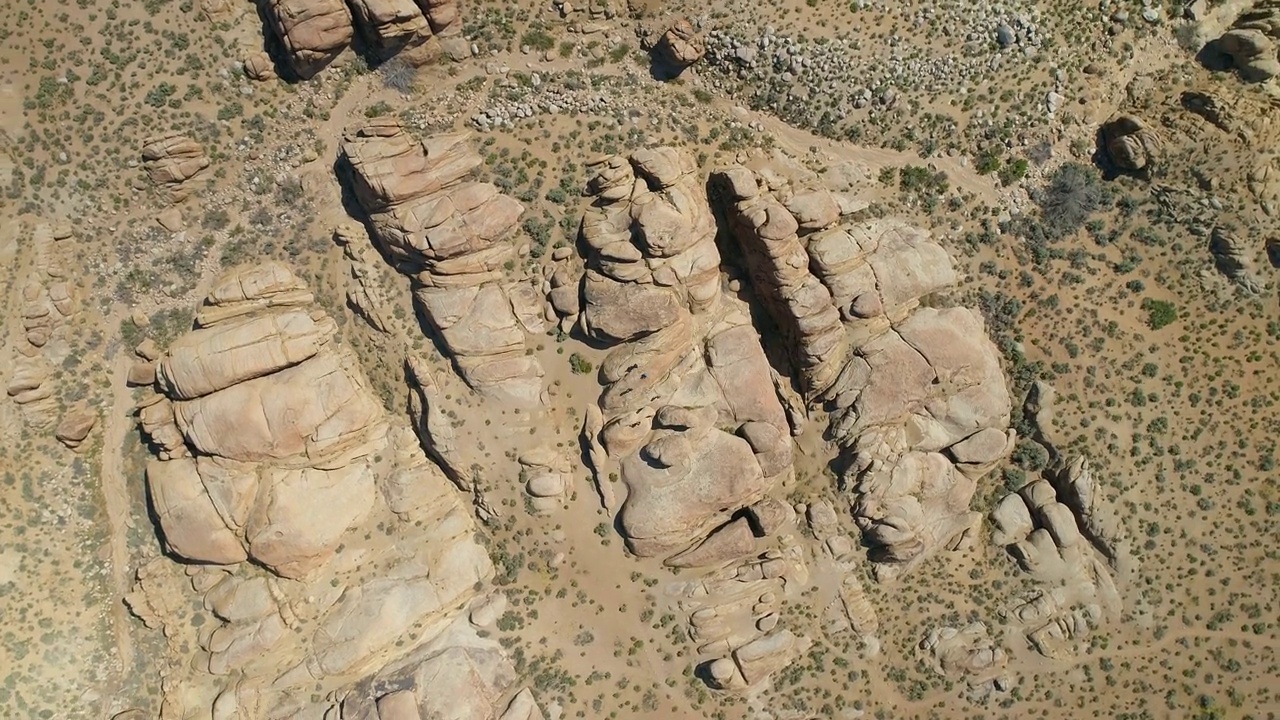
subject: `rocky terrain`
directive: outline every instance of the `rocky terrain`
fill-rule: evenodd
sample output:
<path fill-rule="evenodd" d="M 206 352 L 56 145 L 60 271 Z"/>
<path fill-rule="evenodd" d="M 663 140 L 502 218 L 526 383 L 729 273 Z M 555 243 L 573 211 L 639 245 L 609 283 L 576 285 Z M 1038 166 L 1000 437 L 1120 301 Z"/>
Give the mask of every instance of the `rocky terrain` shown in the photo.
<path fill-rule="evenodd" d="M 741 3 L 394 0 L 83 0 L 77 5 L 13 3 L 0 59 L 0 182 L 10 222 L 0 228 L 0 385 L 0 609 L 0 703 L 12 717 L 445 719 L 998 717 L 1267 718 L 1277 713 L 1276 516 L 1278 269 L 1280 6 L 1271 0 L 1174 3 Z"/>

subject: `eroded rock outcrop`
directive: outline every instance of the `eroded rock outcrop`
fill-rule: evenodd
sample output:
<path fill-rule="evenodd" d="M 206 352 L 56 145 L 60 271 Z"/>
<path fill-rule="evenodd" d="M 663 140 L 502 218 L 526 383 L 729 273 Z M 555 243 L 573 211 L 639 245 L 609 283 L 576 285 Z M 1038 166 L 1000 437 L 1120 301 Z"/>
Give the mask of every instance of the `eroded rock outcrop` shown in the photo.
<path fill-rule="evenodd" d="M 185 183 L 211 164 L 203 149 L 197 142 L 182 134 L 171 133 L 166 135 L 150 137 L 146 140 L 142 150 L 144 166 L 152 183 L 166 191 L 173 202 L 179 202 L 191 193 Z"/>
<path fill-rule="evenodd" d="M 1121 602 L 1112 573 L 1127 560 L 1126 542 L 1115 517 L 1105 508 L 1093 475 L 1083 458 L 1075 458 L 1046 478 L 1034 480 L 1003 499 L 991 514 L 995 544 L 1006 546 L 1023 570 L 1042 584 L 1040 588 L 1014 600 L 1007 613 L 1007 621 L 1026 635 L 1033 647 L 1045 657 L 1060 659 L 1073 655 L 1077 641 L 1085 639 L 1098 625 L 1120 618 Z"/>
<path fill-rule="evenodd" d="M 1280 3 L 1275 0 L 1260 0 L 1236 20 L 1232 27 L 1218 41 L 1221 50 L 1231 57 L 1234 66 L 1243 79 L 1250 82 L 1264 82 L 1280 74 Z"/>
<path fill-rule="evenodd" d="M 994 346 L 987 340 L 981 316 L 965 308 L 919 308 L 920 299 L 947 286 L 956 279 L 947 254 L 925 233 L 893 220 L 842 223 L 840 199 L 819 186 L 801 170 L 775 157 L 718 172 L 712 176 L 737 242 L 742 247 L 756 295 L 778 324 L 809 404 L 825 406 L 831 413 L 830 436 L 851 455 L 845 484 L 853 490 L 853 511 L 882 578 L 901 571 L 934 551 L 956 543 L 979 519 L 968 507 L 977 481 L 1011 451 L 1010 400 Z"/>
<path fill-rule="evenodd" d="M 418 142 L 393 121 L 377 121 L 345 135 L 342 150 L 356 197 L 369 216 L 375 238 L 413 281 L 413 295 L 465 381 L 477 390 L 531 404 L 539 398 L 543 371 L 537 360 L 527 353 L 519 286 L 525 283 L 507 277 L 503 266 L 516 256 L 512 235 L 524 207 L 492 186 L 469 178 L 482 161 L 463 134 L 440 135 Z"/>
<path fill-rule="evenodd" d="M 1106 121 L 1101 128 L 1102 142 L 1108 156 L 1113 164 L 1124 171 L 1149 173 L 1156 164 L 1160 145 L 1159 139 L 1155 132 L 1138 118 L 1127 114 L 1119 114 Z"/>
<path fill-rule="evenodd" d="M 597 198 L 582 220 L 582 236 L 589 251 L 582 286 L 583 305 L 579 322 L 585 335 L 614 347 L 601 365 L 603 423 L 598 437 L 610 460 L 618 463 L 629 493 L 619 516 L 631 550 L 642 555 L 669 555 L 698 541 L 729 520 L 733 511 L 755 502 L 791 473 L 790 437 L 786 417 L 773 390 L 768 365 L 745 308 L 721 295 L 714 221 L 690 156 L 671 147 L 600 159 L 593 164 L 588 191 Z"/>
<path fill-rule="evenodd" d="M 658 63 L 663 73 L 673 77 L 703 58 L 706 51 L 705 38 L 693 25 L 688 18 L 681 17 L 676 19 L 659 40 L 654 49 Z"/>
<path fill-rule="evenodd" d="M 595 199 L 583 218 L 581 235 L 586 254 L 576 315 L 580 332 L 611 349 L 598 370 L 604 388 L 597 405 L 587 408 L 583 436 L 605 508 L 615 510 L 610 468 L 617 467 L 625 492 L 617 520 L 629 548 L 638 555 L 664 557 L 668 566 L 699 569 L 709 574 L 689 583 L 682 608 L 690 614 L 690 634 L 714 686 L 735 691 L 758 685 L 805 651 L 808 641 L 778 626 L 781 598 L 800 589 L 808 572 L 794 536 L 794 511 L 769 493 L 789 483 L 793 475 L 790 424 L 774 387 L 773 375 L 745 304 L 722 293 L 715 223 L 696 165 L 685 152 L 664 146 L 591 162 L 588 191 Z M 565 281 L 549 283 L 552 292 L 567 295 Z M 551 297 L 558 311 L 570 303 Z"/>
<path fill-rule="evenodd" d="M 920 644 L 920 648 L 929 654 L 934 672 L 952 681 L 964 680 L 967 684 L 969 697 L 974 700 L 984 700 L 994 692 L 1001 692 L 1008 689 L 1010 680 L 1004 675 L 1008 660 L 1007 654 L 990 637 L 987 626 L 981 622 L 974 622 L 962 628 L 945 627 L 932 629 Z"/>
<path fill-rule="evenodd" d="M 288 62 L 295 73 L 303 79 L 310 78 L 323 69 L 350 45 L 354 33 L 351 13 L 344 0 L 269 0 L 266 4 L 266 13 L 269 25 L 281 42 Z"/>
<path fill-rule="evenodd" d="M 48 356 L 55 347 L 64 347 L 68 324 L 79 310 L 79 294 L 64 267 L 62 242 L 72 237 L 70 225 L 39 222 L 30 228 L 34 265 L 21 284 L 20 296 L 15 298 L 21 322 L 13 325 L 15 334 L 13 346 L 17 354 L 6 383 L 6 393 L 21 409 L 24 420 L 33 427 L 44 429 L 54 425 L 59 409 L 56 394 L 56 371 Z M 68 425 L 68 439 L 75 434 Z M 73 439 L 70 445 L 79 445 Z"/>
<path fill-rule="evenodd" d="M 1256 251 L 1249 248 L 1234 229 L 1220 225 L 1213 228 L 1209 242 L 1209 250 L 1217 269 L 1225 276 L 1235 282 L 1247 292 L 1256 294 L 1262 292 L 1263 282 L 1259 274 L 1255 257 Z"/>
<path fill-rule="evenodd" d="M 196 316 L 195 329 L 173 342 L 157 359 L 157 392 L 143 401 L 139 421 L 158 455 L 147 467 L 148 489 L 163 541 L 172 554 L 192 563 L 184 575 L 165 557 L 145 565 L 126 603 L 152 627 L 162 627 L 171 644 L 164 684 L 166 716 L 265 717 L 310 716 L 363 707 L 378 713 L 389 682 L 409 693 L 399 703 L 425 716 L 497 719 L 517 694 L 509 661 L 498 644 L 478 637 L 466 620 L 466 610 L 494 574 L 491 561 L 475 539 L 475 522 L 440 468 L 428 459 L 408 425 L 390 421 L 370 391 L 353 357 L 334 340 L 333 322 L 315 307 L 307 288 L 285 266 L 271 262 L 231 272 L 217 281 Z M 195 590 L 215 622 L 198 624 L 183 616 L 191 603 L 172 599 Z M 460 707 L 471 715 L 438 715 Z"/>

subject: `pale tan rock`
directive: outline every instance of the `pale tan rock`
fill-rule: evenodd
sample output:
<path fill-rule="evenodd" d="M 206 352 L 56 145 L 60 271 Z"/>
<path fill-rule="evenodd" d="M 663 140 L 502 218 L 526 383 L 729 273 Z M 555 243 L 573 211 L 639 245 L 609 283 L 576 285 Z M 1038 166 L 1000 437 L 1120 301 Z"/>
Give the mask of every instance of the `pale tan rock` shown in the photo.
<path fill-rule="evenodd" d="M 277 313 L 260 314 L 246 320 L 195 330 L 173 342 L 158 363 L 157 374 L 160 385 L 167 395 L 176 400 L 190 400 L 295 365 L 315 356 L 336 330 L 336 326 L 325 317 L 317 321 L 307 310 L 295 309 Z"/>
<path fill-rule="evenodd" d="M 79 403 L 68 410 L 59 423 L 55 430 L 55 437 L 67 447 L 74 449 L 81 445 L 96 425 L 98 420 L 98 413 L 86 403 Z"/>
<path fill-rule="evenodd" d="M 1161 143 L 1159 137 L 1147 125 L 1133 115 L 1121 114 L 1110 118 L 1102 127 L 1102 137 L 1107 153 L 1115 165 L 1123 170 L 1148 172 L 1156 163 Z"/>
<path fill-rule="evenodd" d="M 352 18 L 346 4 L 341 0 L 267 0 L 266 15 L 272 28 L 283 44 L 288 59 L 295 73 L 303 79 L 310 78 L 326 66 L 351 43 L 353 35 Z"/>
<path fill-rule="evenodd" d="M 222 564 L 232 564 L 244 561 L 248 556 L 241 542 L 223 523 L 202 485 L 194 460 L 177 459 L 168 461 L 152 460 L 147 465 L 147 482 L 164 541 L 170 551 L 189 560 Z"/>
<path fill-rule="evenodd" d="M 720 520 L 724 519 L 722 508 L 752 504 L 764 494 L 767 485 L 746 441 L 713 428 L 697 441 L 698 452 L 683 462 L 664 468 L 645 460 L 643 452 L 622 460 L 622 478 L 631 491 L 623 506 L 620 521 L 632 550 L 640 555 L 650 556 L 672 551 L 703 535 Z M 658 436 L 657 440 L 674 437 L 669 433 Z"/>
<path fill-rule="evenodd" d="M 677 19 L 663 35 L 657 47 L 657 51 L 662 59 L 671 65 L 676 74 L 699 60 L 704 56 L 706 49 L 705 40 L 688 19 L 683 17 Z"/>
<path fill-rule="evenodd" d="M 384 56 L 388 56 L 409 46 L 424 42 L 431 34 L 427 19 L 413 0 L 351 0 L 350 4 L 355 22 L 369 39 L 374 49 Z"/>
<path fill-rule="evenodd" d="M 274 62 L 268 53 L 264 51 L 257 51 L 246 56 L 243 62 L 245 75 L 254 81 L 263 81 L 274 79 L 277 75 Z"/>
<path fill-rule="evenodd" d="M 154 362 L 138 361 L 131 364 L 126 380 L 127 383 L 132 386 L 148 386 L 153 384 L 156 380 L 156 365 Z"/>
<path fill-rule="evenodd" d="M 146 139 L 142 151 L 143 162 L 152 183 L 167 188 L 171 198 L 176 201 L 185 197 L 187 192 L 181 185 L 209 166 L 211 162 L 200 145 L 189 137 L 176 133 L 164 134 Z"/>
<path fill-rule="evenodd" d="M 371 217 L 375 237 L 389 254 L 422 268 L 415 276 L 418 285 L 415 295 L 429 321 L 440 334 L 459 371 L 471 387 L 526 404 L 536 403 L 540 394 L 542 370 L 537 360 L 525 354 L 525 330 L 539 326 L 540 299 L 534 308 L 523 291 L 514 294 L 502 283 L 505 264 L 514 257 L 511 237 L 524 207 L 487 183 L 470 182 L 466 178 L 480 165 L 480 157 L 467 142 L 467 134 L 438 135 L 421 142 L 415 141 L 395 121 L 374 121 L 344 136 L 341 154 L 350 167 L 354 193 Z"/>
<path fill-rule="evenodd" d="M 744 518 L 740 518 L 716 530 L 695 547 L 667 558 L 664 563 L 671 567 L 702 567 L 719 565 L 745 557 L 755 551 L 755 540 L 749 522 Z"/>

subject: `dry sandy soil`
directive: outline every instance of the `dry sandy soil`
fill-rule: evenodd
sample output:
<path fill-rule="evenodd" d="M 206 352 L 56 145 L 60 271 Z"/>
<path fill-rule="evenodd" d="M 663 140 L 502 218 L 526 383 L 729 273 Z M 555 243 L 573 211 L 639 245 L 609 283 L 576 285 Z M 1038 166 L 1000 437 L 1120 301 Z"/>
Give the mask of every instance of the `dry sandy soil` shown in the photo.
<path fill-rule="evenodd" d="M 900 86 L 900 108 L 859 117 L 860 138 L 798 127 L 751 105 L 746 79 L 704 64 L 667 83 L 654 80 L 635 33 L 689 9 L 644 2 L 591 22 L 596 33 L 572 32 L 549 4 L 478 2 L 462 5 L 479 57 L 415 69 L 407 84 L 348 52 L 314 80 L 251 82 L 236 63 L 262 45 L 262 27 L 248 1 L 210 18 L 192 0 L 38 3 L 4 0 L 0 38 L 0 298 L 0 377 L 8 384 L 23 344 L 22 291 L 42 263 L 59 266 L 75 288 L 77 309 L 37 355 L 52 372 L 54 395 L 37 410 L 0 401 L 0 705 L 6 718 L 108 717 L 131 708 L 158 715 L 161 684 L 150 659 L 174 649 L 130 614 L 122 601 L 139 566 L 160 554 L 143 487 L 145 448 L 134 425 L 134 392 L 124 384 L 133 348 L 144 337 L 164 345 L 190 326 L 194 306 L 222 268 L 269 258 L 285 260 L 309 282 L 391 413 L 404 412 L 403 357 L 413 352 L 433 361 L 461 440 L 487 458 L 485 495 L 501 517 L 485 529 L 510 606 L 498 633 L 543 706 L 568 718 L 1141 717 L 1277 717 L 1280 574 L 1276 440 L 1280 435 L 1280 278 L 1260 250 L 1276 225 L 1244 179 L 1259 156 L 1276 148 L 1275 95 L 1202 68 L 1174 40 L 1173 24 L 1130 23 L 1116 38 L 1088 11 L 1042 2 L 1043 55 L 974 75 L 970 105 L 930 85 Z M 856 642 L 823 636 L 819 615 L 839 581 L 815 563 L 810 588 L 784 611 L 788 624 L 816 642 L 792 668 L 746 696 L 711 692 L 691 671 L 695 654 L 676 603 L 683 575 L 626 553 L 578 451 L 583 412 L 601 390 L 592 375 L 574 373 L 568 359 L 575 353 L 598 365 L 603 353 L 555 332 L 529 340 L 547 373 L 548 407 L 535 413 L 507 409 L 472 394 L 418 328 L 404 278 L 380 262 L 373 277 L 393 304 L 388 334 L 370 329 L 344 303 L 350 272 L 329 229 L 350 219 L 332 169 L 343 130 L 376 115 L 396 115 L 416 133 L 470 128 L 486 159 L 483 176 L 526 203 L 524 273 L 573 242 L 583 205 L 584 163 L 595 155 L 662 143 L 690 148 L 707 172 L 755 148 L 780 149 L 813 168 L 856 167 L 870 212 L 899 215 L 931 229 L 956 259 L 963 280 L 943 301 L 983 306 L 1015 392 L 1045 381 L 1058 391 L 1052 436 L 1060 453 L 1088 457 L 1133 549 L 1117 572 L 1124 617 L 1095 631 L 1069 659 L 1044 659 L 1020 637 L 1006 637 L 1012 690 L 981 703 L 966 700 L 964 683 L 936 676 L 918 645 L 931 628 L 982 619 L 991 624 L 1027 579 L 985 530 L 964 548 L 934 557 L 890 587 L 862 578 L 880 615 L 882 651 L 868 658 Z M 1031 240 L 1001 223 L 1036 211 L 1035 195 L 1064 163 L 1091 163 L 1098 123 L 1121 109 L 1158 124 L 1185 87 L 1237 96 L 1240 131 L 1227 135 L 1165 123 L 1167 162 L 1157 179 L 1096 177 L 1111 196 L 1082 227 L 1052 240 Z M 881 58 L 889 36 L 905 36 L 912 58 L 954 54 L 965 38 L 921 32 L 923 2 L 854 10 L 847 3 L 726 3 L 707 16 L 710 27 L 773 27 L 778 35 L 859 38 L 863 60 Z M 1239 225 L 1258 254 L 1262 291 L 1244 293 L 1216 271 L 1204 237 L 1190 231 L 1186 206 L 1170 213 L 1156 190 L 1200 187 L 1192 171 L 1211 166 L 1222 182 L 1187 203 Z M 173 129 L 197 139 L 213 161 L 178 208 L 185 230 L 170 233 L 155 222 L 168 203 L 139 166 L 143 138 Z M 575 459 L 573 494 L 549 517 L 529 514 L 511 457 L 541 445 L 559 448 Z M 792 503 L 836 497 L 826 444 L 817 428 L 801 437 Z M 1007 466 L 983 479 L 973 503 L 982 512 L 1047 460 L 1021 445 Z M 101 417 L 85 444 L 73 452 L 54 440 L 52 427 L 81 400 Z M 577 112 L 545 113 L 478 130 L 477 114 L 530 102 L 587 103 Z M 897 171 L 911 166 L 946 174 L 946 186 L 907 190 Z M 987 155 L 1033 161 L 1015 178 L 976 170 Z M 1042 99 L 1060 68 L 1069 111 L 1046 117 Z M 1172 303 L 1177 319 L 1155 329 L 1147 299 Z M 41 243 L 41 226 L 70 225 L 71 237 Z M 191 622 L 210 621 L 192 596 Z M 551 51 L 521 48 L 550 36 Z"/>

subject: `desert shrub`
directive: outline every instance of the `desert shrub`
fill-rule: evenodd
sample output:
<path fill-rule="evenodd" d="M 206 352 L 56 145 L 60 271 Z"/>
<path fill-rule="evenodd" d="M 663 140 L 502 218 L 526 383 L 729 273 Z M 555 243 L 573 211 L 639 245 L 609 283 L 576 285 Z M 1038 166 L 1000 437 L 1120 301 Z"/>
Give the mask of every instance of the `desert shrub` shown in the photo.
<path fill-rule="evenodd" d="M 554 39 L 540 24 L 534 24 L 529 29 L 521 38 L 521 44 L 539 51 L 545 52 L 552 49 L 557 45 Z"/>
<path fill-rule="evenodd" d="M 1034 196 L 1041 211 L 1042 218 L 1052 234 L 1060 238 L 1074 233 L 1086 223 L 1094 213 L 1111 203 L 1111 193 L 1095 170 L 1079 163 L 1067 163 L 1054 172 L 1048 185 Z"/>
<path fill-rule="evenodd" d="M 1141 308 L 1148 313 L 1147 322 L 1149 327 L 1154 330 L 1160 329 L 1174 322 L 1177 318 L 1176 306 L 1169 302 L 1147 298 L 1142 301 Z"/>
<path fill-rule="evenodd" d="M 410 93 L 416 88 L 418 77 L 418 69 L 412 65 L 398 58 L 393 58 L 379 67 L 378 74 L 383 86 L 401 93 Z"/>
<path fill-rule="evenodd" d="M 977 172 L 981 175 L 985 175 L 993 173 L 1000 169 L 1002 163 L 999 155 L 993 152 L 987 151 L 982 154 L 978 159 L 975 166 Z"/>
<path fill-rule="evenodd" d="M 380 101 L 368 107 L 364 112 L 364 115 L 368 118 L 378 118 L 389 114 L 392 110 L 391 106 L 386 101 Z"/>
<path fill-rule="evenodd" d="M 593 364 L 577 352 L 570 354 L 569 361 L 571 371 L 575 374 L 581 375 L 590 373 L 593 368 Z"/>
<path fill-rule="evenodd" d="M 1009 186 L 1025 177 L 1028 170 L 1028 162 L 1026 159 L 1016 158 L 999 169 L 998 176 L 1002 185 Z"/>
<path fill-rule="evenodd" d="M 1012 461 L 1018 466 L 1029 472 L 1037 472 L 1045 468 L 1049 463 L 1050 457 L 1046 449 L 1038 443 L 1027 438 L 1019 438 L 1011 457 Z"/>

